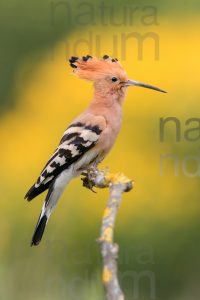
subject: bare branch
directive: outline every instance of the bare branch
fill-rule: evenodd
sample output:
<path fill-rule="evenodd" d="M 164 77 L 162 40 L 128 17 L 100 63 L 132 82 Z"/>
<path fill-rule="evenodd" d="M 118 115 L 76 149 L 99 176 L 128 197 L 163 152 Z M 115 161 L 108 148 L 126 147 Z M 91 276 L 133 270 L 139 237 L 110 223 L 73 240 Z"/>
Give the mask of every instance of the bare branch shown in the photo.
<path fill-rule="evenodd" d="M 112 174 L 108 172 L 93 170 L 91 170 L 89 176 L 83 179 L 83 185 L 92 190 L 93 186 L 101 188 L 109 187 L 110 191 L 110 194 L 107 205 L 104 211 L 101 228 L 100 238 L 98 239 L 101 249 L 101 253 L 103 261 L 103 282 L 106 294 L 106 300 L 123 300 L 125 299 L 119 283 L 118 274 L 117 261 L 119 248 L 117 244 L 113 242 L 114 230 L 115 222 L 118 210 L 121 203 L 122 197 L 122 192 L 127 192 L 131 190 L 133 186 L 133 182 L 120 173 L 116 174 Z"/>

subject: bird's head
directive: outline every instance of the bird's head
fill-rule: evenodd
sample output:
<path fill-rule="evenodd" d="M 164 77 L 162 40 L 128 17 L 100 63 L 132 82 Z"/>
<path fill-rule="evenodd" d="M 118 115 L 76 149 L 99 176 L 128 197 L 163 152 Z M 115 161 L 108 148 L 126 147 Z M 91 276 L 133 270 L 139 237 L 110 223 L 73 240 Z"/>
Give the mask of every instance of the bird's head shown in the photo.
<path fill-rule="evenodd" d="M 161 92 L 166 92 L 158 88 L 147 84 L 146 84 L 133 80 L 129 80 L 125 70 L 116 58 L 112 58 L 105 54 L 102 59 L 99 59 L 88 55 L 81 58 L 77 57 L 71 57 L 69 60 L 70 64 L 73 69 L 73 71 L 79 78 L 89 80 L 94 82 L 94 86 L 98 93 L 105 95 L 116 95 L 116 97 L 123 97 L 128 86 L 140 86 L 146 88 L 152 89 Z"/>

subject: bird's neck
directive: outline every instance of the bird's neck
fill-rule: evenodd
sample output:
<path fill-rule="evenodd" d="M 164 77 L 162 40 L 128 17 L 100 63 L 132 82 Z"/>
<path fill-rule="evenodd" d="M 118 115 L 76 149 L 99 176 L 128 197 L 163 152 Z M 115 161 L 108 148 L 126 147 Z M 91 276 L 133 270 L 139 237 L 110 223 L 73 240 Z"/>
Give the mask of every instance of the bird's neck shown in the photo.
<path fill-rule="evenodd" d="M 122 101 L 118 101 L 120 100 L 117 98 L 116 99 L 116 95 L 102 95 L 97 92 L 94 92 L 94 95 L 92 100 L 88 108 L 88 112 L 89 111 L 96 115 L 103 115 L 107 121 L 109 123 L 113 123 L 113 120 L 118 120 L 120 124 L 121 123 L 122 111 Z"/>
<path fill-rule="evenodd" d="M 110 107 L 117 106 L 121 106 L 125 97 L 125 91 L 121 91 L 120 93 L 116 92 L 108 91 L 109 92 L 105 91 L 99 92 L 100 91 L 95 89 L 94 92 L 93 98 L 91 104 L 97 106 L 102 106 L 110 108 Z"/>

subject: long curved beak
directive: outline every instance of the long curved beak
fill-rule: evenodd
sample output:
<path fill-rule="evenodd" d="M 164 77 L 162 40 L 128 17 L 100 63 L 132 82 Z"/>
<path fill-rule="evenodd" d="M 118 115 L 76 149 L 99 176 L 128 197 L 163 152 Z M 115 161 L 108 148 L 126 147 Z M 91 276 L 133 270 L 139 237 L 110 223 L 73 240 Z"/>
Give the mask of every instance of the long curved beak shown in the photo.
<path fill-rule="evenodd" d="M 127 80 L 126 84 L 124 85 L 129 86 L 136 86 L 152 89 L 163 93 L 167 93 L 167 92 L 161 89 L 151 85 L 140 82 L 133 80 Z"/>

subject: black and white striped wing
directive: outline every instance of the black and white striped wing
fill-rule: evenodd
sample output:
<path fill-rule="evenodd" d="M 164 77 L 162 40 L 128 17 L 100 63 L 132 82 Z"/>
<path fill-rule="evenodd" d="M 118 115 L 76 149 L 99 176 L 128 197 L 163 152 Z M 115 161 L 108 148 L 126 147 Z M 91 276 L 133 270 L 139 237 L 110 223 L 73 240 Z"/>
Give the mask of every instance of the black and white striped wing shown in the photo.
<path fill-rule="evenodd" d="M 62 171 L 66 169 L 72 164 L 80 159 L 85 153 L 96 145 L 103 128 L 101 128 L 97 125 L 86 125 L 80 122 L 71 124 L 64 133 L 64 134 L 57 149 L 47 163 L 40 175 L 37 181 L 30 189 L 25 196 L 29 202 L 31 200 L 44 191 L 49 188 L 51 184 Z"/>

